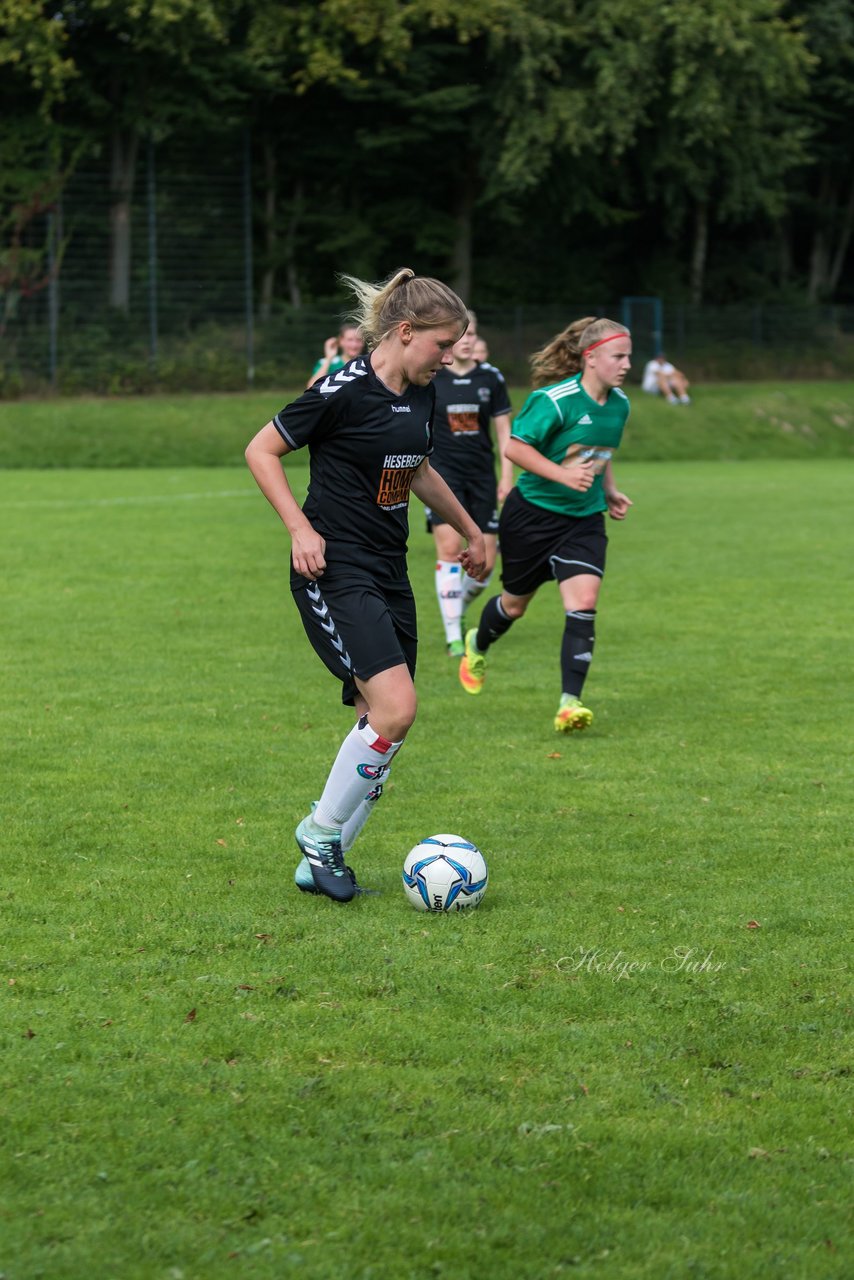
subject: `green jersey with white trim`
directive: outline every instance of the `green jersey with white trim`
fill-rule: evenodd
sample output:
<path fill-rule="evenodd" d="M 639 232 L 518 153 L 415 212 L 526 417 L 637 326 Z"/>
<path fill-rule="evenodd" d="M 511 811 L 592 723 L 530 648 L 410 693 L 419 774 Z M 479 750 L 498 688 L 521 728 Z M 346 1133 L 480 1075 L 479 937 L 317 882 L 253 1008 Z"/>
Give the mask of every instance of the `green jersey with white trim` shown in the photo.
<path fill-rule="evenodd" d="M 340 371 L 345 365 L 347 361 L 339 355 L 331 359 L 325 372 L 326 376 L 334 374 Z M 322 357 L 315 362 L 311 377 L 316 380 L 320 377 L 320 370 L 326 361 L 326 357 Z"/>
<path fill-rule="evenodd" d="M 629 402 L 622 390 L 612 387 L 604 404 L 600 404 L 589 396 L 582 386 L 580 372 L 565 380 L 531 393 L 512 425 L 511 437 L 531 445 L 551 461 L 563 467 L 590 460 L 596 477 L 588 491 L 579 492 L 524 470 L 518 478 L 517 487 L 527 501 L 551 511 L 575 517 L 584 516 L 607 510 L 602 481 L 602 473 L 621 443 L 623 431 L 629 414 Z"/>

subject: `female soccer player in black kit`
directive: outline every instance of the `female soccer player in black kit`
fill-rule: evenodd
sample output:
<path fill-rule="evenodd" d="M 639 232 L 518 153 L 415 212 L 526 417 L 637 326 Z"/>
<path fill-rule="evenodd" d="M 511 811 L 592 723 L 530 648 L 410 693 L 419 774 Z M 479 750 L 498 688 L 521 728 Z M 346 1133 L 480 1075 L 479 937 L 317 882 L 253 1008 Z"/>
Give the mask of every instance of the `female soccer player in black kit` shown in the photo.
<path fill-rule="evenodd" d="M 481 531 L 430 464 L 435 396 L 432 381 L 468 324 L 465 305 L 446 285 L 403 268 L 379 286 L 344 276 L 358 303 L 357 318 L 370 351 L 316 384 L 280 412 L 250 441 L 245 454 L 253 476 L 291 534 L 291 589 L 309 639 L 324 664 L 343 684 L 342 701 L 356 708 L 357 722 L 342 743 L 316 807 L 298 825 L 295 838 L 304 857 L 294 877 L 299 888 L 348 902 L 358 891 L 355 875 L 343 860 L 379 796 L 391 763 L 415 718 L 416 615 L 406 564 L 409 491 L 455 528 L 468 544 L 458 556 L 463 569 L 476 580 L 484 576 L 486 555 Z M 281 459 L 305 444 L 310 448 L 310 484 L 303 509 L 295 502 Z"/>
<path fill-rule="evenodd" d="M 496 559 L 499 508 L 514 484 L 513 464 L 503 456 L 510 436 L 510 400 L 502 373 L 492 365 L 477 362 L 471 353 L 477 339 L 476 316 L 469 310 L 469 327 L 454 348 L 452 365 L 439 371 L 435 379 L 436 401 L 435 450 L 432 463 L 484 532 L 487 557 L 487 575 L 481 583 L 462 573 L 459 558 L 462 543 L 456 531 L 431 511 L 428 517 L 437 552 L 435 583 L 449 657 L 460 658 L 464 652 L 462 625 L 467 608 L 489 582 Z M 501 459 L 501 480 L 496 483 L 495 458 L 489 422 L 493 421 Z"/>

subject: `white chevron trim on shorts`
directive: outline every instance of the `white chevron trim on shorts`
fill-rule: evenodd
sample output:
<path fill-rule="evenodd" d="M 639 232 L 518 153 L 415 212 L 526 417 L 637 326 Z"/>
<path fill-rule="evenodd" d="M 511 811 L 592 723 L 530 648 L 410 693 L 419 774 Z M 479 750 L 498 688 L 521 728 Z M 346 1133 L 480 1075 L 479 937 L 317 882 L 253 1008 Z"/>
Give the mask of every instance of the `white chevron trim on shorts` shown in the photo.
<path fill-rule="evenodd" d="M 306 593 L 312 604 L 312 610 L 317 616 L 321 629 L 329 636 L 330 642 L 338 654 L 343 665 L 350 671 L 352 665 L 350 657 L 344 648 L 343 640 L 338 633 L 334 621 L 329 613 L 329 609 L 322 596 L 319 584 L 315 583 L 306 588 Z"/>

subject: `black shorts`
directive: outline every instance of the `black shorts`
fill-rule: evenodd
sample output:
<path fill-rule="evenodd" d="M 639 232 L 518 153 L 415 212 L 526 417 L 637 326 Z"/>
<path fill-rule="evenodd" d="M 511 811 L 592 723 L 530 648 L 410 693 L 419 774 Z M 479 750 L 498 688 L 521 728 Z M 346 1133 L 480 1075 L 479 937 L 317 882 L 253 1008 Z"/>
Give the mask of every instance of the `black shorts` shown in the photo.
<path fill-rule="evenodd" d="M 483 533 L 496 534 L 498 530 L 497 483 L 490 462 L 481 468 L 466 471 L 438 465 L 431 459 L 434 469 L 440 474 L 459 501 Z M 445 522 L 438 514 L 427 509 L 427 525 L 428 531 Z"/>
<path fill-rule="evenodd" d="M 499 528 L 502 563 L 502 582 L 505 590 L 513 595 L 526 596 L 533 593 L 548 580 L 562 581 L 583 574 L 593 574 L 601 578 L 604 574 L 608 538 L 602 512 L 580 517 L 565 516 L 530 503 L 514 487 L 502 509 Z"/>
<path fill-rule="evenodd" d="M 321 578 L 313 583 L 292 571 L 291 589 L 307 635 L 315 651 L 333 675 L 343 682 L 342 703 L 354 706 L 357 691 L 354 676 L 364 681 L 383 671 L 405 663 L 414 679 L 417 653 L 417 629 L 415 600 L 407 577 L 380 580 L 364 568 L 337 564 L 328 566 Z"/>

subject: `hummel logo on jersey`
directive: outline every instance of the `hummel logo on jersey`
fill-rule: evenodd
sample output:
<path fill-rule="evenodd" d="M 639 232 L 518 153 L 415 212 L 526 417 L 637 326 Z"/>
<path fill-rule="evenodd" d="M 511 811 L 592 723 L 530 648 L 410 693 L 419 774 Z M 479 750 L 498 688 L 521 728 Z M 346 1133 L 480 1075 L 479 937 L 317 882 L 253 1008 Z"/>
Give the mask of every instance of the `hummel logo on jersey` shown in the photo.
<path fill-rule="evenodd" d="M 319 392 L 324 395 L 332 394 L 359 377 L 367 374 L 367 369 L 363 358 L 357 358 L 348 364 L 334 375 L 327 376 L 318 388 Z"/>
<path fill-rule="evenodd" d="M 584 414 L 578 421 L 578 425 L 592 425 L 592 420 L 589 414 Z"/>
<path fill-rule="evenodd" d="M 411 405 L 390 405 L 392 413 L 411 413 Z"/>

